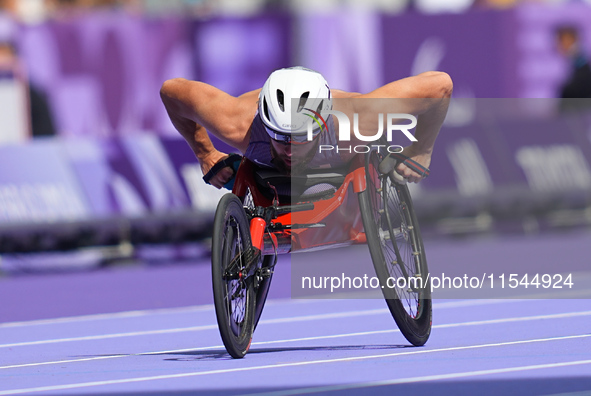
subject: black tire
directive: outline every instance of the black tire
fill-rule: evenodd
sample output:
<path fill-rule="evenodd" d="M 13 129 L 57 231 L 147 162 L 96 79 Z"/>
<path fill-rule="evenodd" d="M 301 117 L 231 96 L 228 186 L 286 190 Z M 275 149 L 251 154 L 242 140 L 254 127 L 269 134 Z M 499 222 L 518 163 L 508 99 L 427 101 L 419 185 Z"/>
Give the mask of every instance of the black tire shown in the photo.
<path fill-rule="evenodd" d="M 269 255 L 263 257 L 261 268 L 270 268 L 271 270 L 270 274 L 266 277 L 261 280 L 256 290 L 256 305 L 255 310 L 254 329 L 256 329 L 259 321 L 266 301 L 270 286 L 272 278 L 273 273 L 272 273 L 275 262 L 275 256 Z"/>
<path fill-rule="evenodd" d="M 428 270 L 425 252 L 421 235 L 408 187 L 394 182 L 389 176 L 379 174 L 377 168 L 383 156 L 374 151 L 366 155 L 366 169 L 367 189 L 359 194 L 360 210 L 372 261 L 381 285 L 383 293 L 390 311 L 401 332 L 410 343 L 416 346 L 424 345 L 430 336 L 432 320 L 432 303 L 428 278 Z M 396 279 L 405 278 L 408 287 L 400 288 L 394 285 L 394 281 L 387 282 L 390 277 Z M 395 238 L 389 237 L 395 234 Z"/>
<path fill-rule="evenodd" d="M 251 249 L 251 244 L 249 224 L 241 202 L 234 194 L 228 193 L 222 197 L 217 208 L 214 221 L 212 244 L 212 276 L 215 308 L 220 334 L 226 349 L 233 358 L 240 358 L 244 357 L 250 346 L 254 329 L 255 301 L 254 276 L 236 278 L 228 275 L 228 273 L 247 273 L 243 253 Z M 228 267 L 233 260 L 238 269 Z"/>

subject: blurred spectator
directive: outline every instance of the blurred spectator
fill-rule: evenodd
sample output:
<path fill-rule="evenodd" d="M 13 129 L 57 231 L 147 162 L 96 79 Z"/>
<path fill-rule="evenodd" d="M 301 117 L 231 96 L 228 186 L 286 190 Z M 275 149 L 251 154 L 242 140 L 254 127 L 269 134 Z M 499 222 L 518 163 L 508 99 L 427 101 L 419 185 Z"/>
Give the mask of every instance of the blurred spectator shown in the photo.
<path fill-rule="evenodd" d="M 578 30 L 573 26 L 561 26 L 556 29 L 557 44 L 559 51 L 571 61 L 571 69 L 570 74 L 560 89 L 559 97 L 563 99 L 561 102 L 561 110 L 575 110 L 580 108 L 589 106 L 589 101 L 573 100 L 567 100 L 571 98 L 591 98 L 591 69 L 588 58 L 582 49 L 580 44 Z"/>
<path fill-rule="evenodd" d="M 0 10 L 8 11 L 10 12 L 14 12 L 16 9 L 16 0 L 0 0 Z"/>
<path fill-rule="evenodd" d="M 476 0 L 475 5 L 483 8 L 504 9 L 508 9 L 508 8 L 516 6 L 518 4 L 518 0 Z"/>
<path fill-rule="evenodd" d="M 41 23 L 45 18 L 45 7 L 47 0 L 0 0 L 0 10 L 6 11 L 14 17 L 22 22 L 29 23 Z"/>
<path fill-rule="evenodd" d="M 28 87 L 29 105 L 31 125 L 31 131 L 34 136 L 46 136 L 55 134 L 55 129 L 52 115 L 49 104 L 44 93 L 39 90 L 34 84 L 27 80 L 26 73 L 22 64 L 19 58 L 17 49 L 12 37 L 8 33 L 8 29 L 0 29 L 0 77 L 21 81 Z M 2 16 L 0 13 L 0 24 L 2 24 Z"/>
<path fill-rule="evenodd" d="M 0 0 L 0 23 L 2 22 L 2 18 L 4 13 L 13 15 L 13 16 L 17 14 L 17 1 L 15 0 Z"/>

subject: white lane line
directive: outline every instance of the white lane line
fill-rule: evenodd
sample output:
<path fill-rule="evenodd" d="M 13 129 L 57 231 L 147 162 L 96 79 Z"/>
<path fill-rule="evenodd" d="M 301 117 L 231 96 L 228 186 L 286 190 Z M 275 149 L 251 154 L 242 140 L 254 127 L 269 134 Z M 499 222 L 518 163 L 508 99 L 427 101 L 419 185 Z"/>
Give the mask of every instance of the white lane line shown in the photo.
<path fill-rule="evenodd" d="M 100 360 L 122 358 L 122 357 L 135 356 L 133 355 L 108 355 L 110 356 L 92 357 L 93 358 L 74 359 L 48 362 L 34 363 L 23 364 L 7 366 L 0 367 L 0 369 L 9 369 L 31 367 L 35 367 L 40 366 L 60 364 L 75 363 Z"/>
<path fill-rule="evenodd" d="M 75 359 L 57 361 L 34 363 L 29 363 L 17 365 L 4 366 L 0 366 L 0 370 L 58 364 L 74 363 L 134 356 L 139 356 L 169 354 L 210 350 L 223 349 L 224 345 L 216 345 L 216 346 L 171 350 L 147 352 L 132 354 L 122 354 L 89 358 Z M 539 320 L 546 320 L 568 318 L 591 315 L 591 311 L 585 312 L 578 312 L 532 316 L 527 317 L 511 318 L 488 320 L 464 322 L 448 324 L 434 325 L 433 329 L 442 329 L 466 326 L 471 326 L 530 321 Z M 325 339 L 332 339 L 373 335 L 393 333 L 399 332 L 399 329 L 389 329 L 385 330 L 380 330 L 339 334 L 306 337 L 278 340 L 253 342 L 251 346 L 259 346 L 277 344 L 320 340 Z"/>
<path fill-rule="evenodd" d="M 138 310 L 101 314 L 97 314 L 47 319 L 26 321 L 0 323 L 0 329 L 29 326 L 51 325 L 58 324 L 90 321 L 123 319 L 155 315 L 183 314 L 188 313 L 214 311 L 214 304 L 199 305 L 182 307 L 143 310 Z M 266 302 L 266 307 L 277 305 L 292 304 L 304 304 L 317 302 L 319 300 L 303 299 L 271 299 Z M 323 300 L 332 302 L 340 300 L 332 299 L 334 300 Z"/>
<path fill-rule="evenodd" d="M 217 324 L 168 329 L 154 330 L 138 332 L 119 333 L 89 336 L 34 341 L 6 344 L 0 344 L 0 348 L 10 348 L 24 346 L 51 344 L 67 342 L 97 340 L 150 335 L 165 334 L 185 332 L 211 330 L 218 328 Z M 294 317 L 270 319 L 260 321 L 261 324 L 268 324 L 289 323 L 307 321 L 322 320 L 353 317 L 366 316 L 389 313 L 388 309 L 375 309 L 377 310 L 353 311 L 336 313 L 313 315 L 309 315 Z"/>
<path fill-rule="evenodd" d="M 114 380 L 99 381 L 71 384 L 0 391 L 0 396 L 27 393 L 83 388 L 128 383 L 133 383 L 167 379 L 194 377 L 219 374 L 223 374 L 290 367 L 308 366 L 312 365 L 338 363 L 360 361 L 408 355 L 430 354 L 435 353 L 487 348 L 555 341 L 586 338 L 591 337 L 591 334 L 578 335 L 555 337 L 538 339 L 515 341 L 496 343 L 444 348 L 429 350 L 420 350 L 408 352 L 401 352 L 377 355 L 372 355 L 342 358 L 315 360 L 309 360 L 291 363 L 279 363 L 268 365 L 213 370 L 196 372 L 133 378 Z M 572 363 L 585 364 L 590 361 L 586 360 Z"/>
<path fill-rule="evenodd" d="M 50 325 L 68 323 L 91 321 L 124 319 L 131 318 L 155 315 L 181 314 L 199 312 L 214 311 L 214 304 L 199 305 L 182 307 L 142 310 L 138 310 L 101 314 L 86 315 L 37 320 L 0 323 L 0 329 L 28 326 Z M 313 301 L 311 300 L 274 299 L 266 302 L 266 306 L 271 306 L 280 304 L 299 303 L 308 303 Z"/>
<path fill-rule="evenodd" d="M 155 315 L 179 314 L 208 311 L 213 311 L 215 307 L 211 304 L 206 305 L 194 306 L 175 308 L 169 308 L 149 310 L 138 310 L 115 313 L 90 315 L 38 320 L 13 322 L 0 323 L 0 329 L 7 328 L 30 326 L 49 325 L 89 321 L 108 320 L 122 319 Z M 504 303 L 537 301 L 529 299 L 491 299 L 489 300 L 464 300 L 435 303 L 432 305 L 436 309 L 459 308 L 463 307 L 486 305 Z M 303 304 L 325 302 L 342 302 L 342 300 L 330 299 L 324 299 L 320 300 L 314 299 L 274 299 L 267 301 L 266 306 L 290 304 Z"/>
<path fill-rule="evenodd" d="M 591 311 L 583 311 L 581 312 L 577 312 L 554 314 L 543 315 L 539 315 L 524 317 L 520 317 L 497 319 L 492 319 L 479 321 L 475 321 L 465 322 L 453 324 L 446 324 L 434 325 L 433 328 L 450 328 L 463 326 L 467 326 L 489 324 L 516 322 L 537 320 L 569 318 L 583 316 L 587 316 L 591 315 Z"/>
<path fill-rule="evenodd" d="M 0 348 L 9 348 L 38 345 L 52 344 L 68 342 L 89 341 L 129 337 L 168 334 L 187 332 L 213 330 L 218 328 L 217 324 L 178 328 L 133 332 L 108 334 L 47 340 L 43 340 L 4 344 L 0 344 Z M 274 324 L 321 320 L 366 316 L 389 313 L 388 309 L 374 309 L 376 310 L 354 311 L 326 314 L 270 319 L 260 321 L 261 324 Z M 538 320 L 537 319 L 572 317 L 591 315 L 591 311 L 586 311 L 551 315 L 543 315 L 525 318 L 533 318 L 531 319 L 524 319 L 523 317 L 504 319 L 496 319 L 484 321 L 486 324 L 501 323 L 508 321 Z M 432 328 L 445 328 L 470 325 L 472 322 L 464 322 L 459 324 L 452 324 L 436 325 Z M 476 321 L 472 323 L 477 325 L 483 323 L 483 321 Z"/>
<path fill-rule="evenodd" d="M 574 361 L 534 365 L 510 367 L 504 368 L 483 370 L 455 373 L 414 377 L 369 382 L 354 384 L 349 384 L 330 386 L 304 388 L 291 390 L 251 394 L 245 396 L 286 396 L 325 392 L 338 391 L 383 386 L 423 382 L 441 380 L 446 380 L 487 375 L 508 373 L 553 368 L 566 367 L 580 365 L 591 364 L 591 360 Z"/>
<path fill-rule="evenodd" d="M 192 306 L 176 308 L 171 308 L 148 310 L 137 310 L 114 313 L 89 315 L 39 320 L 0 323 L 0 329 L 5 328 L 9 328 L 29 326 L 50 325 L 67 323 L 91 321 L 132 318 L 145 316 L 169 314 L 179 314 L 206 311 L 213 311 L 214 307 L 213 305 L 203 305 L 199 306 Z"/>
<path fill-rule="evenodd" d="M 90 321 L 124 319 L 131 318 L 155 315 L 181 314 L 199 312 L 214 311 L 214 304 L 206 304 L 204 305 L 199 305 L 182 307 L 140 310 L 127 311 L 112 313 L 86 315 L 48 319 L 24 321 L 0 323 L 0 329 L 29 326 L 49 325 Z M 275 299 L 266 301 L 266 306 L 280 305 L 294 303 L 300 304 L 314 302 L 311 300 Z"/>
<path fill-rule="evenodd" d="M 62 343 L 67 342 L 100 340 L 126 337 L 143 336 L 149 335 L 177 333 L 195 331 L 200 331 L 218 329 L 218 325 L 202 325 L 204 326 L 199 326 L 179 328 L 156 330 L 151 331 L 133 332 L 108 334 L 89 336 L 67 338 L 35 341 L 24 342 L 0 345 L 0 348 L 11 348 L 15 347 L 39 345 Z"/>

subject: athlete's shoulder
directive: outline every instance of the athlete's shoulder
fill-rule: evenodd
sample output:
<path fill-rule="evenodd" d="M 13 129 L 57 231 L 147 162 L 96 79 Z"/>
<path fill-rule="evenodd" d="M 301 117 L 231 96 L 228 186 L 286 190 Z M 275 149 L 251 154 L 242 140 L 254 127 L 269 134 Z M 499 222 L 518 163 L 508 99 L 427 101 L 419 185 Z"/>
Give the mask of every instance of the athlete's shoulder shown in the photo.
<path fill-rule="evenodd" d="M 332 97 L 337 99 L 346 98 L 353 98 L 361 95 L 360 93 L 354 92 L 350 92 L 342 90 L 335 89 L 331 89 L 331 93 Z"/>

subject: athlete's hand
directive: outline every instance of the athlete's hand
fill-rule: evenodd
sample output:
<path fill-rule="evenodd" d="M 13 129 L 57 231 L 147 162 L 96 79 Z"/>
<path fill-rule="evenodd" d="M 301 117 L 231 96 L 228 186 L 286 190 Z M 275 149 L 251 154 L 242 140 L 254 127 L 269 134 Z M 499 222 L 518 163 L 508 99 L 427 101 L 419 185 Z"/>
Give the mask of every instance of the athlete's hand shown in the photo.
<path fill-rule="evenodd" d="M 428 169 L 431 162 L 431 153 L 417 153 L 413 148 L 413 146 L 407 146 L 401 153 L 405 155 L 411 159 L 417 162 Z M 424 179 L 420 174 L 414 171 L 404 164 L 403 163 L 399 163 L 395 170 L 397 174 L 401 176 L 407 182 L 413 183 L 417 183 Z"/>
<path fill-rule="evenodd" d="M 205 157 L 199 159 L 199 160 L 203 174 L 204 175 L 217 163 L 226 158 L 230 155 L 216 150 Z M 234 170 L 229 166 L 221 169 L 210 179 L 209 183 L 216 188 L 220 189 L 230 180 L 234 173 Z"/>

